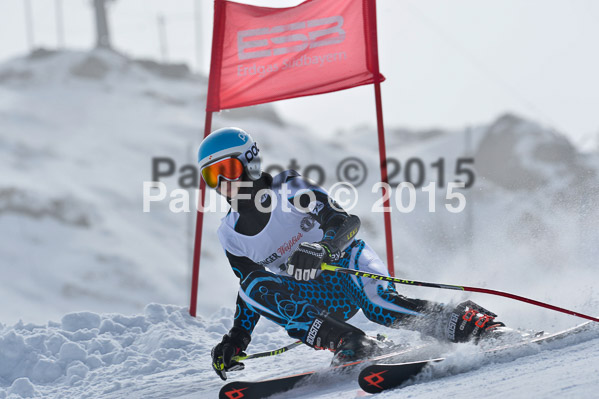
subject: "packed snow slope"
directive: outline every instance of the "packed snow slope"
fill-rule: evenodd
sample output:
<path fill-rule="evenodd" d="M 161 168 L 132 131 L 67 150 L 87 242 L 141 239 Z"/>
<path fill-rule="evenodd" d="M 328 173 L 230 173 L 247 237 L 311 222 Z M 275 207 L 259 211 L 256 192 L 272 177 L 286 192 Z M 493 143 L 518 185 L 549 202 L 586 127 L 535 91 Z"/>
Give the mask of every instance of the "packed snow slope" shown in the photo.
<path fill-rule="evenodd" d="M 195 319 L 189 316 L 186 308 L 168 305 L 149 304 L 140 315 L 102 314 L 82 312 L 65 314 L 60 321 L 40 325 L 19 323 L 13 326 L 0 326 L 0 398 L 157 398 L 216 398 L 223 383 L 210 368 L 210 347 L 230 328 L 232 313 L 225 309 L 209 318 L 201 317 Z M 509 362 L 516 354 L 508 354 L 486 361 L 474 345 L 463 345 L 453 348 L 446 362 L 435 366 L 409 386 L 402 389 L 402 396 L 424 398 L 463 397 L 464 390 L 485 391 L 485 398 L 504 398 L 508 395 L 513 398 L 592 398 L 599 386 L 599 327 L 591 331 L 563 342 L 522 349 L 528 356 Z M 246 361 L 246 370 L 229 374 L 230 379 L 260 379 L 326 367 L 332 355 L 327 351 L 318 351 L 302 346 L 279 356 Z M 355 376 L 330 373 L 318 383 L 313 381 L 278 397 L 319 398 L 353 398 L 361 395 Z M 272 350 L 290 343 L 291 339 L 272 323 L 260 321 L 251 344 L 251 351 Z M 392 331 L 394 341 L 404 340 L 417 344 L 421 340 L 415 332 Z M 357 316 L 354 323 L 372 333 L 377 332 L 365 318 Z M 391 391 L 378 396 L 382 398 L 398 397 L 400 392 Z"/>
<path fill-rule="evenodd" d="M 0 64 L 0 290 L 3 304 L 0 308 L 0 395 L 63 397 L 125 397 L 214 396 L 221 384 L 209 369 L 209 350 L 230 326 L 237 284 L 214 233 L 227 207 L 206 213 L 200 274 L 199 319 L 189 319 L 184 308 L 189 302 L 189 281 L 195 213 L 171 202 L 178 188 L 185 188 L 194 204 L 196 151 L 204 122 L 206 79 L 189 73 L 183 66 L 157 64 L 110 52 L 38 52 Z M 412 130 L 387 127 L 386 135 L 390 165 L 391 183 L 423 176 L 422 186 L 435 182 L 434 208 L 429 193 L 417 188 L 413 212 L 399 213 L 395 188 L 391 195 L 396 275 L 409 279 L 492 288 L 525 296 L 589 314 L 599 315 L 598 269 L 599 247 L 599 154 L 579 152 L 560 132 L 508 113 L 487 124 L 461 130 Z M 214 127 L 237 125 L 249 131 L 259 144 L 265 168 L 292 167 L 316 180 L 315 164 L 324 170 L 322 184 L 329 189 L 338 181 L 337 168 L 346 157 L 360 158 L 369 173 L 358 189 L 359 200 L 351 212 L 362 218 L 361 236 L 383 255 L 385 249 L 382 213 L 376 211 L 380 190 L 371 190 L 379 175 L 375 128 L 368 125 L 331 135 L 284 123 L 269 105 L 215 114 Z M 448 395 L 479 380 L 496 381 L 495 389 L 485 389 L 485 394 L 503 396 L 508 380 L 528 393 L 537 392 L 524 385 L 527 373 L 538 371 L 540 396 L 550 397 L 554 389 L 577 398 L 589 384 L 598 389 L 596 339 L 530 357 L 514 373 L 509 363 L 482 367 L 471 374 L 447 378 L 457 386 L 439 382 Z M 553 331 L 578 323 L 574 318 L 505 299 L 420 288 L 398 287 L 406 295 L 448 302 L 471 298 L 499 314 L 501 320 L 514 327 Z M 255 360 L 254 366 L 234 377 L 252 379 L 328 364 L 329 355 L 301 348 L 278 359 Z M 165 200 L 150 203 L 150 212 L 143 212 L 143 182 L 152 180 L 153 158 L 169 158 L 175 166 L 171 177 L 159 177 L 168 190 Z M 446 210 L 448 182 L 469 178 L 463 168 L 472 168 L 473 186 L 463 190 L 467 207 L 457 215 Z M 265 319 L 260 322 L 250 348 L 254 352 L 288 343 L 289 339 Z M 418 342 L 417 334 L 391 330 L 357 321 L 365 330 L 395 334 L 400 341 Z M 407 388 L 414 395 L 436 395 L 433 383 Z M 582 373 L 580 383 L 560 379 L 574 370 Z M 558 363 L 563 358 L 572 364 L 571 371 Z M 345 397 L 354 397 L 356 387 L 344 391 Z M 169 163 L 160 163 L 159 171 L 167 171 Z M 408 193 L 404 190 L 403 204 L 408 204 Z M 321 397 L 337 395 L 323 390 Z"/>

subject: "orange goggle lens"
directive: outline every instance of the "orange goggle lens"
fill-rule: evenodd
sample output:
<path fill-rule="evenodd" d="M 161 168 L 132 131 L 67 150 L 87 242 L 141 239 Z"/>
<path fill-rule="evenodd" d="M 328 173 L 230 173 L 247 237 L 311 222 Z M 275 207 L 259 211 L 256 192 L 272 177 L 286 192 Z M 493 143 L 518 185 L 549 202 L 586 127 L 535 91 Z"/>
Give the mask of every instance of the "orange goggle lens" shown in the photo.
<path fill-rule="evenodd" d="M 239 179 L 243 172 L 244 168 L 242 162 L 236 158 L 226 158 L 210 165 L 206 166 L 201 173 L 204 180 L 210 188 L 216 188 L 218 185 L 221 177 L 231 181 Z"/>

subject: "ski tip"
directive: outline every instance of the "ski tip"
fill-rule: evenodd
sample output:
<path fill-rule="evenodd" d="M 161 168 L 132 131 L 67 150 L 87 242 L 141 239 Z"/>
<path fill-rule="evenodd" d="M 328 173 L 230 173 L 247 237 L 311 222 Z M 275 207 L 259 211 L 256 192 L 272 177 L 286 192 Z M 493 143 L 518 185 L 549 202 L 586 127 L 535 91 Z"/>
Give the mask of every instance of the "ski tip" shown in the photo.
<path fill-rule="evenodd" d="M 219 392 L 219 399 L 225 399 L 242 398 L 245 396 L 244 392 L 248 387 L 242 383 L 238 382 L 233 382 L 227 384 L 223 386 Z"/>
<path fill-rule="evenodd" d="M 442 359 L 437 359 L 395 364 L 376 364 L 368 366 L 361 371 L 359 375 L 359 384 L 362 389 L 369 393 L 379 393 L 385 390 L 398 387 L 402 384 L 422 371 L 424 367 L 432 362 L 441 361 Z"/>

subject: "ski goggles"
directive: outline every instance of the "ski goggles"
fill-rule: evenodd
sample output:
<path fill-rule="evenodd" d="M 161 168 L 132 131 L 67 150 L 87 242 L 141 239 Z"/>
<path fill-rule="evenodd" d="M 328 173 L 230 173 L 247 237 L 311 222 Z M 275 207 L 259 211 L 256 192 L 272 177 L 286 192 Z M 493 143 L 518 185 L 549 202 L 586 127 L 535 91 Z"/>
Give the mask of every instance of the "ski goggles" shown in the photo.
<path fill-rule="evenodd" d="M 202 169 L 201 173 L 204 180 L 209 187 L 213 189 L 217 187 L 221 178 L 223 178 L 229 181 L 233 181 L 237 180 L 242 176 L 244 169 L 242 162 L 236 158 L 225 158 L 207 166 Z"/>

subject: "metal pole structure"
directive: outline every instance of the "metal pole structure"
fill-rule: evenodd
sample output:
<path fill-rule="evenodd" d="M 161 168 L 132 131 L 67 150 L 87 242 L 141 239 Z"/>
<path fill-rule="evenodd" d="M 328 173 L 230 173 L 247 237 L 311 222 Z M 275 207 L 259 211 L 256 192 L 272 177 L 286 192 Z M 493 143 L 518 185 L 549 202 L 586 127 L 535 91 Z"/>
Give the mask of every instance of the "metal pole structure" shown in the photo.
<path fill-rule="evenodd" d="M 197 72 L 201 73 L 203 69 L 203 50 L 202 41 L 203 37 L 202 32 L 202 20 L 201 22 L 202 14 L 202 9 L 201 11 L 202 4 L 202 0 L 194 0 L 195 10 L 195 46 L 196 64 Z"/>
<path fill-rule="evenodd" d="M 61 49 L 64 48 L 64 32 L 63 15 L 62 0 L 55 0 L 55 9 L 57 40 L 57 47 Z"/>
<path fill-rule="evenodd" d="M 164 63 L 168 63 L 168 47 L 166 33 L 166 27 L 165 18 L 163 14 L 159 14 L 157 18 L 158 28 L 159 39 L 159 43 L 162 61 Z"/>
<path fill-rule="evenodd" d="M 33 51 L 34 45 L 34 35 L 33 20 L 32 11 L 31 0 L 25 0 L 24 7 L 25 14 L 26 32 L 29 51 Z"/>
<path fill-rule="evenodd" d="M 97 34 L 96 47 L 101 48 L 111 48 L 111 43 L 107 17 L 106 6 L 106 2 L 109 0 L 94 0 L 93 4 L 95 10 L 96 30 Z"/>

